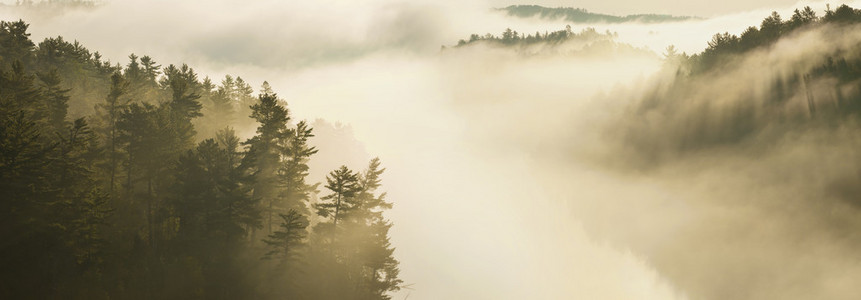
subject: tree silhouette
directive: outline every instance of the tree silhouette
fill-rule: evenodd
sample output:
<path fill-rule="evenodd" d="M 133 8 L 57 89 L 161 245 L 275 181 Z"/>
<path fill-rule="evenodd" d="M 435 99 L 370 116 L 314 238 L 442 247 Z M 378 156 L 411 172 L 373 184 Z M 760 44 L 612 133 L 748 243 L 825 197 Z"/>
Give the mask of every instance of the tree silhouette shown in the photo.
<path fill-rule="evenodd" d="M 0 282 L 0 299 L 46 298 L 75 299 L 249 299 L 272 298 L 386 299 L 386 293 L 399 283 L 391 246 L 386 235 L 391 224 L 371 212 L 383 195 L 367 194 L 379 184 L 377 171 L 360 175 L 345 168 L 328 186 L 341 194 L 324 198 L 332 213 L 323 218 L 309 212 L 310 201 L 320 183 L 309 183 L 310 162 L 317 149 L 312 143 L 313 130 L 304 120 L 292 124 L 289 111 L 266 82 L 256 98 L 252 87 L 240 77 L 226 76 L 219 86 L 184 64 L 161 67 L 150 56 L 131 54 L 124 65 L 111 63 L 76 42 L 68 42 L 61 37 L 47 38 L 37 45 L 30 41 L 26 22 L 0 22 L 0 199 Z M 310 225 L 337 227 L 352 233 L 350 245 L 311 243 L 333 235 L 307 230 Z M 256 134 L 242 143 L 237 133 L 257 126 Z M 265 239 L 254 236 L 262 227 L 268 230 Z M 374 271 L 351 279 L 358 269 Z M 376 221 L 355 227 L 360 218 Z"/>

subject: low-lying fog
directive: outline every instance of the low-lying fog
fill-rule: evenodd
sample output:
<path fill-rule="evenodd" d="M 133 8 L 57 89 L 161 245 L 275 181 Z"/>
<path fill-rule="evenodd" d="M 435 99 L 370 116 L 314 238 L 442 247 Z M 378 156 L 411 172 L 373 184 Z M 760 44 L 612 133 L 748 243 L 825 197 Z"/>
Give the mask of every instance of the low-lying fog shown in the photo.
<path fill-rule="evenodd" d="M 360 169 L 370 157 L 379 156 L 387 169 L 382 186 L 396 206 L 386 214 L 394 224 L 391 234 L 407 288 L 395 295 L 396 299 L 848 299 L 861 294 L 858 234 L 841 232 L 830 222 L 860 222 L 839 205 L 807 204 L 801 200 L 825 197 L 822 187 L 832 178 L 857 178 L 857 147 L 861 142 L 853 125 L 827 132 L 806 131 L 767 139 L 761 144 L 737 146 L 645 163 L 639 152 L 662 151 L 662 142 L 688 123 L 669 121 L 651 123 L 636 143 L 626 143 L 619 131 L 638 124 L 628 121 L 629 108 L 662 81 L 663 49 L 671 44 L 688 53 L 700 52 L 715 32 L 739 33 L 748 26 L 757 25 L 772 9 L 741 11 L 698 21 L 658 24 L 571 24 L 575 33 L 586 27 L 618 33 L 618 41 L 646 51 L 579 54 L 575 51 L 530 55 L 484 45 L 441 50 L 474 33 L 499 33 L 508 28 L 524 32 L 561 30 L 567 24 L 561 21 L 511 18 L 492 12 L 489 2 L 390 1 L 155 1 L 110 1 L 94 9 L 45 14 L 23 11 L 0 11 L 2 20 L 25 18 L 35 41 L 54 34 L 76 40 L 113 61 L 125 64 L 127 54 L 150 55 L 161 64 L 184 63 L 217 80 L 226 74 L 239 75 L 257 87 L 266 79 L 298 119 L 317 120 L 322 131 L 339 122 L 342 136 L 314 142 L 321 151 L 312 165 L 315 181 L 343 162 Z M 347 143 L 361 143 L 366 151 L 337 157 Z M 786 17 L 800 5 L 772 7 Z M 654 141 L 654 147 L 633 148 L 645 139 Z M 714 81 L 732 87 L 732 77 Z M 821 14 L 825 3 L 810 3 Z M 731 76 L 758 71 L 741 69 Z M 803 57 L 804 51 L 785 55 Z"/>

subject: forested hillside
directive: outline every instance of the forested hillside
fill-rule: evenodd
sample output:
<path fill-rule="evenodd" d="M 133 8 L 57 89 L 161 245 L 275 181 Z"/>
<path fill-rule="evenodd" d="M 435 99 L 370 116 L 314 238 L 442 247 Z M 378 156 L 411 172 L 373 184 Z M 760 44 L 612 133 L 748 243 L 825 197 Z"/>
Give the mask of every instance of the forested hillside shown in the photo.
<path fill-rule="evenodd" d="M 860 45 L 855 35 L 861 22 L 861 11 L 842 4 L 838 9 L 828 10 L 820 17 L 809 7 L 798 9 L 786 20 L 775 12 L 763 20 L 759 26 L 748 27 L 741 35 L 725 33 L 715 34 L 704 51 L 691 55 L 679 53 L 671 45 L 666 52 L 665 78 L 651 90 L 647 91 L 632 111 L 631 120 L 643 121 L 626 129 L 626 139 L 633 144 L 640 154 L 648 155 L 651 162 L 703 149 L 763 140 L 764 135 L 781 135 L 786 132 L 810 126 L 841 126 L 854 123 L 861 111 L 861 57 L 857 50 Z"/>
<path fill-rule="evenodd" d="M 591 27 L 583 29 L 579 32 L 574 32 L 569 24 L 564 29 L 550 32 L 523 33 L 508 28 L 498 36 L 488 33 L 481 35 L 472 33 L 468 39 L 462 39 L 452 48 L 463 48 L 478 45 L 482 45 L 512 49 L 522 55 L 565 55 L 582 57 L 616 55 L 621 56 L 625 55 L 647 57 L 655 57 L 653 52 L 644 49 L 635 47 L 628 44 L 617 42 L 618 33 L 607 31 L 602 33 Z"/>
<path fill-rule="evenodd" d="M 601 33 L 597 32 L 594 28 L 587 28 L 578 33 L 573 32 L 569 24 L 565 29 L 551 32 L 519 33 L 518 31 L 508 28 L 499 36 L 488 33 L 483 35 L 475 34 L 470 35 L 468 40 L 460 39 L 457 44 L 458 47 L 480 42 L 504 45 L 522 45 L 547 44 L 559 44 L 572 41 L 590 42 L 595 41 L 610 41 L 617 35 L 611 32 Z"/>
<path fill-rule="evenodd" d="M 574 23 L 625 23 L 629 22 L 650 23 L 675 22 L 697 19 L 695 17 L 685 16 L 678 16 L 658 14 L 639 14 L 619 16 L 589 12 L 588 10 L 581 8 L 562 7 L 552 8 L 535 5 L 512 5 L 508 7 L 497 9 L 504 12 L 508 15 L 523 18 L 527 18 L 538 17 L 544 19 L 562 20 Z"/>
<path fill-rule="evenodd" d="M 625 175 L 635 170 L 653 180 L 661 177 L 673 182 L 652 204 L 657 208 L 649 214 L 637 209 L 622 215 L 614 208 L 650 200 L 645 196 L 605 204 L 607 215 L 622 223 L 637 222 L 639 229 L 675 221 L 673 230 L 653 229 L 657 234 L 638 240 L 625 235 L 630 233 L 612 228 L 603 218 L 582 214 L 601 236 L 610 236 L 649 256 L 650 264 L 696 299 L 854 299 L 859 294 L 853 281 L 857 277 L 858 247 L 861 242 L 861 200 L 861 171 L 858 156 L 861 100 L 860 11 L 845 5 L 820 12 L 801 7 L 786 17 L 774 12 L 739 34 L 721 33 L 714 35 L 704 51 L 691 55 L 668 48 L 664 68 L 648 82 L 627 91 L 613 91 L 598 101 L 625 100 L 618 113 L 599 134 L 610 145 L 595 156 Z"/>
<path fill-rule="evenodd" d="M 845 5 L 825 10 L 801 8 L 788 15 L 744 12 L 703 20 L 669 16 L 607 16 L 576 9 L 512 6 L 500 12 L 481 5 L 403 1 L 325 2 L 268 1 L 249 5 L 228 0 L 152 4 L 148 1 L 58 1 L 22 1 L 0 26 L 0 299 L 800 299 L 858 299 L 861 272 L 861 199 L 861 11 Z M 149 54 L 192 58 L 204 65 L 192 66 L 138 53 L 113 61 L 75 41 L 74 33 L 109 54 L 154 42 Z M 195 70 L 247 70 L 213 79 Z M 270 83 L 289 84 L 290 98 L 266 82 L 248 82 L 266 76 Z M 715 26 L 755 25 L 712 36 Z M 656 54 L 672 41 L 697 53 L 684 53 L 671 46 Z M 306 113 L 327 118 L 310 122 L 297 117 Z M 559 27 L 560 20 L 589 25 Z M 42 39 L 44 30 L 64 35 Z M 492 22 L 513 21 L 511 30 Z M 370 159 L 365 148 L 385 157 Z M 483 34 L 490 25 L 503 32 Z M 165 40 L 148 41 L 166 31 Z"/>
<path fill-rule="evenodd" d="M 306 121 L 294 120 L 284 101 L 264 82 L 258 93 L 240 77 L 226 76 L 219 84 L 199 75 L 187 64 L 162 66 L 149 56 L 129 55 L 128 62 L 114 64 L 80 44 L 57 37 L 35 43 L 29 38 L 27 22 L 0 22 L 0 237 L 0 299 L 389 299 L 388 292 L 400 289 L 399 269 L 387 234 L 392 225 L 381 213 L 392 206 L 381 189 L 381 176 L 385 169 L 379 159 L 371 160 L 364 170 L 355 171 L 344 166 L 329 173 L 326 183 L 308 182 L 309 162 L 316 153 L 313 130 Z M 257 132 L 245 140 L 236 134 L 241 130 Z"/>

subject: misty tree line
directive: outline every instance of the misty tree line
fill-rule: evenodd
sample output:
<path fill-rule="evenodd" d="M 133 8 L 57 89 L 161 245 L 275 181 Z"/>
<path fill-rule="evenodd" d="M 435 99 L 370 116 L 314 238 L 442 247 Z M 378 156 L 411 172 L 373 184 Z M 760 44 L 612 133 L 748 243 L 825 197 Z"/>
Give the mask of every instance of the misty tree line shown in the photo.
<path fill-rule="evenodd" d="M 26 22 L 0 22 L 0 193 L 0 298 L 163 299 L 219 298 L 224 299 L 267 298 L 314 299 L 389 299 L 388 292 L 400 289 L 399 269 L 387 234 L 392 225 L 381 213 L 392 206 L 380 190 L 382 169 L 380 159 L 371 160 L 366 169 L 357 172 L 344 166 L 328 174 L 322 198 L 319 185 L 307 182 L 308 162 L 318 150 L 310 142 L 314 130 L 303 121 L 295 122 L 285 105 L 265 82 L 256 97 L 251 86 L 239 77 L 226 76 L 219 85 L 199 76 L 188 65 L 160 67 L 151 57 L 131 55 L 126 65 L 112 64 L 76 42 L 51 37 L 36 45 L 29 37 Z M 235 132 L 247 129 L 257 134 L 243 141 Z"/>
<path fill-rule="evenodd" d="M 610 41 L 617 36 L 617 33 L 610 32 L 600 33 L 593 28 L 586 28 L 577 33 L 573 32 L 571 26 L 567 25 L 565 29 L 551 32 L 536 32 L 533 34 L 520 33 L 515 30 L 508 28 L 499 36 L 488 33 L 484 35 L 472 34 L 468 40 L 460 39 L 455 47 L 460 47 L 481 42 L 508 46 L 515 45 L 526 45 L 546 43 L 547 44 L 558 44 L 570 41 L 597 41 L 599 40 Z"/>
<path fill-rule="evenodd" d="M 534 5 L 512 5 L 507 7 L 498 9 L 498 10 L 506 12 L 507 15 L 523 18 L 529 18 L 539 16 L 540 18 L 557 20 L 560 19 L 574 23 L 618 23 L 633 22 L 650 23 L 673 22 L 684 21 L 694 19 L 694 17 L 684 16 L 677 16 L 657 14 L 638 14 L 622 16 L 617 16 L 604 14 L 594 13 L 582 8 L 562 7 L 553 8 Z"/>
<path fill-rule="evenodd" d="M 635 97 L 640 98 L 630 112 L 631 127 L 616 132 L 624 134 L 623 140 L 634 145 L 628 149 L 643 149 L 635 156 L 646 155 L 645 161 L 656 162 L 659 157 L 671 157 L 682 152 L 708 148 L 719 145 L 743 142 L 766 130 L 775 131 L 792 128 L 799 124 L 838 125 L 845 120 L 853 120 L 861 111 L 861 86 L 857 83 L 861 75 L 861 58 L 853 52 L 842 49 L 827 49 L 820 54 L 804 57 L 802 62 L 788 66 L 782 61 L 779 67 L 758 65 L 757 76 L 720 91 L 705 91 L 704 87 L 715 85 L 717 79 L 726 79 L 750 68 L 747 64 L 757 64 L 767 59 L 761 55 L 771 52 L 779 40 L 790 40 L 796 36 L 808 33 L 826 37 L 823 42 L 851 37 L 861 23 L 861 10 L 842 5 L 834 9 L 828 8 L 821 17 L 810 7 L 798 8 L 786 20 L 774 11 L 757 26 L 750 26 L 739 35 L 724 33 L 715 34 L 702 52 L 691 55 L 679 52 L 671 45 L 665 53 L 665 69 L 671 76 L 658 78 L 661 82 Z M 500 36 L 474 34 L 467 40 L 460 40 L 455 48 L 484 44 L 500 46 L 530 54 L 525 46 L 548 45 L 552 47 L 570 42 L 586 44 L 583 49 L 563 53 L 584 57 L 598 52 L 603 59 L 629 55 L 643 55 L 644 50 L 613 41 L 616 35 L 612 33 L 600 34 L 590 27 L 576 34 L 568 27 L 564 30 L 526 35 L 507 28 Z M 786 47 L 806 47 L 812 45 L 787 45 Z M 548 51 L 552 54 L 562 54 L 557 51 Z"/>
<path fill-rule="evenodd" d="M 678 68 L 678 76 L 682 78 L 697 78 L 729 66 L 734 68 L 739 62 L 738 58 L 754 50 L 763 49 L 772 46 L 779 40 L 807 30 L 814 30 L 829 26 L 836 29 L 834 38 L 839 38 L 855 29 L 854 25 L 861 24 L 861 10 L 854 9 L 846 5 L 842 5 L 833 11 L 829 6 L 822 17 L 817 16 L 815 11 L 808 6 L 801 9 L 796 9 L 788 20 L 784 20 L 777 12 L 773 12 L 761 22 L 760 27 L 750 26 L 739 36 L 727 33 L 715 34 L 704 51 L 690 56 L 685 53 L 678 53 L 671 45 L 664 54 L 673 67 Z M 789 74 L 775 74 L 770 86 L 772 98 L 770 102 L 783 103 L 793 94 L 806 93 L 807 108 L 810 115 L 816 114 L 818 110 L 826 109 L 831 112 L 854 113 L 861 111 L 861 90 L 853 86 L 861 76 L 861 58 L 845 53 L 838 52 L 815 58 L 815 66 L 807 69 L 799 67 L 797 72 Z M 834 105 L 816 104 L 824 99 L 815 99 L 813 92 L 817 88 L 814 83 L 826 79 L 836 79 L 835 83 L 829 84 L 833 90 L 828 93 Z"/>
<path fill-rule="evenodd" d="M 523 57 L 538 57 L 559 56 L 600 59 L 615 56 L 651 58 L 655 58 L 655 54 L 648 49 L 635 47 L 629 44 L 617 42 L 618 34 L 609 30 L 602 33 L 591 27 L 584 28 L 577 33 L 568 25 L 562 30 L 539 32 L 532 34 L 521 33 L 508 27 L 499 36 L 488 33 L 483 35 L 471 34 L 469 39 L 461 39 L 451 49 L 465 48 L 482 45 L 503 49 L 511 50 Z M 446 46 L 440 47 L 443 52 L 447 50 Z"/>
<path fill-rule="evenodd" d="M 854 123 L 861 112 L 861 57 L 841 46 L 861 24 L 861 11 L 842 4 L 836 9 L 828 8 L 821 17 L 810 7 L 798 8 L 787 20 L 775 12 L 764 18 L 759 26 L 750 26 L 740 35 L 721 33 L 714 35 L 704 51 L 691 55 L 680 53 L 672 46 L 667 48 L 665 70 L 669 76 L 660 78 L 661 82 L 642 94 L 628 119 L 634 121 L 623 131 L 631 149 L 639 149 L 636 155 L 642 156 L 651 164 L 663 158 L 670 159 L 686 152 L 695 152 L 720 146 L 761 141 L 764 135 L 777 136 L 803 128 L 833 128 Z M 821 49 L 814 54 L 790 58 L 798 61 L 774 60 L 781 55 L 789 55 L 783 50 L 802 51 L 811 47 Z M 803 44 L 794 38 L 806 34 L 818 38 L 817 45 Z M 857 45 L 857 40 L 848 40 L 848 45 Z"/>
<path fill-rule="evenodd" d="M 861 12 L 846 5 L 842 5 L 835 10 L 828 8 L 822 17 L 817 16 L 815 11 L 808 6 L 801 9 L 796 9 L 788 20 L 784 20 L 777 12 L 773 12 L 761 22 L 760 27 L 750 26 L 739 35 L 729 34 L 728 32 L 715 34 L 708 43 L 708 47 L 701 53 L 690 56 L 676 53 L 672 48 L 667 54 L 671 57 L 684 59 L 690 64 L 693 73 L 702 73 L 727 62 L 734 55 L 742 54 L 752 50 L 772 45 L 780 39 L 802 30 L 807 30 L 826 25 L 849 25 L 861 22 Z M 841 64 L 846 64 L 845 59 Z"/>

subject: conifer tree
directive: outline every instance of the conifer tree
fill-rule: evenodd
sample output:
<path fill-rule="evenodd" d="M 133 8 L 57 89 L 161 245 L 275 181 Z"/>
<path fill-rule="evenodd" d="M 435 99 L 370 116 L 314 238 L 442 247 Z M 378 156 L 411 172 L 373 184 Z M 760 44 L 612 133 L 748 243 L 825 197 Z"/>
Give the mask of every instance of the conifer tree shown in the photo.
<path fill-rule="evenodd" d="M 12 22 L 0 21 L 0 64 L 7 65 L 19 61 L 29 64 L 35 44 L 29 38 L 30 34 L 26 32 L 29 27 L 23 20 Z"/>
<path fill-rule="evenodd" d="M 361 190 L 358 173 L 357 174 L 345 166 L 339 168 L 329 173 L 326 178 L 327 182 L 325 186 L 331 193 L 321 198 L 322 202 L 314 204 L 316 210 L 318 215 L 324 218 L 331 218 L 332 222 L 331 225 L 332 235 L 337 230 L 338 222 L 355 207 L 356 203 L 354 199 Z"/>
<path fill-rule="evenodd" d="M 398 278 L 399 273 L 398 262 L 393 256 L 394 249 L 391 245 L 388 235 L 389 230 L 392 225 L 382 215 L 383 211 L 391 208 L 392 204 L 385 201 L 385 193 L 375 193 L 381 185 L 381 176 L 385 170 L 381 165 L 379 158 L 373 158 L 367 168 L 360 176 L 360 190 L 356 198 L 354 208 L 344 224 L 345 236 L 351 239 L 348 244 L 354 249 L 348 252 L 352 257 L 347 259 L 353 266 L 354 278 L 360 278 L 357 291 L 363 299 L 390 299 L 386 292 L 398 290 L 402 281 Z"/>
<path fill-rule="evenodd" d="M 307 280 L 307 272 L 306 255 L 308 251 L 306 241 L 308 221 L 307 217 L 292 209 L 285 214 L 279 214 L 280 226 L 264 240 L 268 250 L 261 259 L 269 265 L 268 275 L 263 281 L 267 287 L 263 294 L 269 298 L 278 298 L 285 299 L 306 298 Z"/>
<path fill-rule="evenodd" d="M 279 103 L 276 94 L 261 94 L 259 98 L 259 102 L 251 106 L 252 116 L 259 124 L 256 135 L 244 143 L 249 146 L 249 159 L 253 158 L 253 162 L 248 163 L 254 167 L 256 179 L 254 186 L 254 197 L 261 200 L 264 206 L 266 231 L 271 233 L 273 222 L 272 217 L 277 214 L 276 210 L 281 206 L 281 186 L 278 174 L 284 144 L 293 132 L 286 126 L 290 120 L 289 111 Z"/>
<path fill-rule="evenodd" d="M 284 157 L 281 169 L 279 172 L 280 182 L 284 186 L 281 197 L 285 200 L 285 208 L 299 211 L 302 215 L 309 215 L 308 205 L 311 195 L 316 192 L 318 184 L 308 185 L 304 179 L 309 175 L 309 168 L 308 164 L 310 157 L 318 152 L 316 148 L 308 144 L 309 138 L 314 137 L 312 130 L 305 121 L 300 121 L 294 129 L 289 130 L 290 136 L 283 149 L 283 155 Z"/>
<path fill-rule="evenodd" d="M 44 85 L 44 96 L 46 111 L 46 121 L 54 132 L 62 132 L 67 126 L 65 119 L 68 111 L 68 105 L 69 97 L 67 93 L 71 90 L 61 87 L 61 78 L 55 69 L 45 73 L 38 73 L 37 76 Z"/>
<path fill-rule="evenodd" d="M 264 81 L 260 89 L 260 94 L 273 94 L 275 93 L 270 85 L 267 81 Z"/>
<path fill-rule="evenodd" d="M 49 299 L 159 298 L 172 299 L 203 298 L 246 299 L 271 298 L 342 299 L 377 299 L 398 285 L 397 267 L 387 235 L 391 224 L 382 218 L 381 210 L 390 207 L 376 191 L 382 171 L 378 162 L 361 175 L 344 167 L 331 173 L 326 183 L 331 193 L 314 206 L 323 218 L 312 217 L 307 204 L 319 185 L 307 183 L 310 158 L 318 151 L 311 143 L 313 129 L 305 122 L 291 123 L 290 112 L 264 81 L 259 98 L 242 78 L 226 76 L 218 88 L 207 78 L 200 81 L 192 67 L 171 65 L 163 69 L 151 57 L 131 54 L 125 65 L 104 60 L 100 54 L 59 37 L 47 39 L 35 46 L 26 32 L 26 22 L 0 22 L 0 189 L 4 201 L 0 201 L 0 299 L 44 298 Z M 242 143 L 230 125 L 250 127 L 253 120 L 259 122 L 256 135 Z M 260 270 L 273 272 L 263 280 L 251 275 Z M 263 227 L 270 233 L 261 239 L 253 233 Z M 316 223 L 314 233 L 307 232 L 311 223 Z"/>
<path fill-rule="evenodd" d="M 107 169 L 108 183 L 108 192 L 113 195 L 117 183 L 116 179 L 118 175 L 120 164 L 122 160 L 120 148 L 121 146 L 118 141 L 119 131 L 117 124 L 121 114 L 128 105 L 128 98 L 122 96 L 127 92 L 129 86 L 128 81 L 119 73 L 114 73 L 111 77 L 111 89 L 107 97 L 105 102 L 96 106 L 96 114 L 97 124 L 100 125 L 97 131 L 101 136 L 107 157 L 105 164 L 105 169 Z"/>
<path fill-rule="evenodd" d="M 288 266 L 299 258 L 307 234 L 306 229 L 308 225 L 307 218 L 295 210 L 291 209 L 285 214 L 278 214 L 281 219 L 280 229 L 275 231 L 271 234 L 263 241 L 272 249 L 264 255 L 264 259 L 276 259 L 281 266 Z"/>

